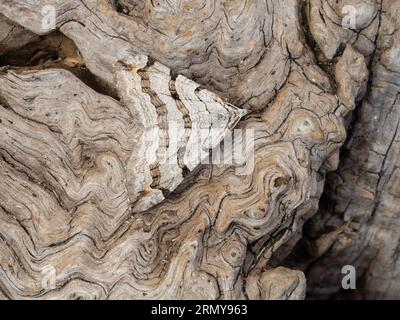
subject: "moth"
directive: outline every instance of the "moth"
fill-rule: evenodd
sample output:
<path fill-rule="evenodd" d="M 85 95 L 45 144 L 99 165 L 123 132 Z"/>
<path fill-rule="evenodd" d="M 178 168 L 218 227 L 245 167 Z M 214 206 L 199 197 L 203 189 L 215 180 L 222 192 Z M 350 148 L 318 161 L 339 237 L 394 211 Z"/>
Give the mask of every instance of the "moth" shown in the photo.
<path fill-rule="evenodd" d="M 224 138 L 247 112 L 230 104 L 225 102 L 215 94 L 203 88 L 195 82 L 181 75 L 173 77 L 169 68 L 154 60 L 144 55 L 133 56 L 130 61 L 118 62 L 115 67 L 115 72 L 118 91 L 124 105 L 129 109 L 137 124 L 140 134 L 136 151 L 132 154 L 126 166 L 127 174 L 127 187 L 130 198 L 133 203 L 133 212 L 139 212 L 144 211 L 159 203 L 182 182 L 188 172 L 192 171 L 209 156 L 210 150 L 219 145 Z"/>

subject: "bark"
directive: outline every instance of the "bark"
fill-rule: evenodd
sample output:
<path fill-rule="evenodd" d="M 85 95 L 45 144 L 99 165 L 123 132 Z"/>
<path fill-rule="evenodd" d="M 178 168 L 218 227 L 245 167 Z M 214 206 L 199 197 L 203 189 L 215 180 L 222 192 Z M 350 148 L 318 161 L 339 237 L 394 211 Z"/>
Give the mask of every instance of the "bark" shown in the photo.
<path fill-rule="evenodd" d="M 399 91 L 400 85 L 399 70 L 399 31 L 400 23 L 398 13 L 400 1 L 383 1 L 381 5 L 376 4 L 376 21 L 370 23 L 378 25 L 374 43 L 374 50 L 370 65 L 371 75 L 367 94 L 355 113 L 350 130 L 350 134 L 343 151 L 338 171 L 329 176 L 321 207 L 316 216 L 308 223 L 304 239 L 299 244 L 294 255 L 303 257 L 299 260 L 292 257 L 289 263 L 306 270 L 309 283 L 309 295 L 315 298 L 339 297 L 343 298 L 400 299 L 399 272 L 399 217 L 400 177 L 398 168 L 399 162 Z M 359 286 L 355 292 L 343 292 L 340 287 L 341 267 L 349 264 L 356 267 Z"/>
<path fill-rule="evenodd" d="M 332 276 L 322 285 L 319 280 L 328 264 L 334 263 L 330 273 L 351 260 L 367 276 L 363 294 L 368 295 L 372 289 L 396 296 L 396 286 L 377 288 L 378 269 L 383 263 L 392 273 L 385 280 L 396 279 L 391 252 L 396 252 L 396 202 L 398 175 L 396 164 L 396 103 L 399 62 L 397 24 L 398 1 L 384 1 L 382 5 L 373 1 L 207 1 L 67 0 L 38 0 L 35 4 L 22 0 L 0 0 L 1 25 L 11 30 L 0 34 L 0 205 L 0 298 L 11 299 L 95 298 L 102 299 L 303 299 L 307 282 L 301 269 L 306 271 L 310 296 L 324 297 L 338 290 L 338 279 Z M 168 149 L 169 115 L 178 111 L 183 114 L 181 125 L 187 132 L 184 153 L 191 151 L 194 145 L 190 140 L 201 123 L 218 128 L 217 141 L 209 147 L 214 148 L 233 128 L 238 119 L 244 116 L 235 128 L 254 133 L 254 149 L 251 141 L 245 140 L 245 162 L 184 165 L 172 167 L 152 166 L 143 159 L 146 152 L 159 156 Z M 314 224 L 296 247 L 304 222 L 316 213 L 324 187 L 325 175 L 339 165 L 339 149 L 346 140 L 346 126 L 351 133 L 341 158 L 340 171 L 331 175 Z M 352 30 L 341 27 L 341 9 L 346 3 L 357 7 L 357 24 Z M 56 15 L 55 25 L 43 24 L 45 16 L 54 7 Z M 159 135 L 145 142 L 146 132 L 159 128 Z M 356 240 L 336 250 L 332 243 L 342 243 L 351 236 Z M 303 243 L 318 249 L 298 255 Z M 374 249 L 381 242 L 386 245 L 379 256 Z M 349 114 L 357 105 L 358 109 L 349 127 Z M 314 233 L 325 235 L 315 240 Z"/>

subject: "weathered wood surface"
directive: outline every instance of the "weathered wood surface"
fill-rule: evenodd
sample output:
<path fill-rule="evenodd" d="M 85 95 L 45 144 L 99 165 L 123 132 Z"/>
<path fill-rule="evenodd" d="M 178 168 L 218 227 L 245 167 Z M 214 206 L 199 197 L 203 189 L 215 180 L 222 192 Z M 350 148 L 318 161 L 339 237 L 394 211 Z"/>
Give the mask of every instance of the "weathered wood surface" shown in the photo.
<path fill-rule="evenodd" d="M 58 31 L 75 43 L 80 52 L 67 57 L 62 54 L 58 63 L 41 63 L 37 66 L 3 68 L 0 75 L 0 266 L 0 298 L 104 298 L 289 299 L 304 298 L 306 284 L 303 273 L 276 266 L 293 247 L 300 236 L 303 223 L 317 211 L 326 173 L 337 168 L 340 148 L 346 137 L 344 118 L 364 95 L 368 77 L 367 63 L 373 60 L 376 43 L 374 37 L 385 24 L 375 22 L 382 14 L 375 2 L 345 1 L 360 6 L 358 24 L 353 30 L 326 36 L 332 26 L 314 28 L 318 22 L 308 6 L 326 6 L 331 1 L 168 1 L 157 3 L 150 1 L 41 0 L 34 4 L 23 0 L 0 0 L 0 12 L 8 19 L 6 23 L 24 27 L 22 34 L 50 37 Z M 140 120 L 130 112 L 133 96 L 129 99 L 122 93 L 119 67 L 129 65 L 138 54 L 149 56 L 172 70 L 171 76 L 182 75 L 197 82 L 227 101 L 251 112 L 237 127 L 243 130 L 253 130 L 255 146 L 247 149 L 247 159 L 254 162 L 254 169 L 248 174 L 238 174 L 245 164 L 202 165 L 167 199 L 143 212 L 136 210 L 130 189 L 129 159 L 139 151 L 137 143 Z M 57 15 L 55 26 L 44 30 L 42 8 L 47 5 L 53 6 Z M 97 80 L 94 86 L 78 71 L 84 65 Z M 382 59 L 396 65 L 396 50 L 388 51 Z M 344 3 L 340 1 L 328 8 L 339 12 Z M 382 49 L 390 46 L 382 32 Z"/>
<path fill-rule="evenodd" d="M 400 299 L 399 257 L 400 233 L 400 215 L 399 202 L 400 194 L 399 155 L 400 149 L 399 136 L 400 48 L 399 19 L 400 1 L 384 1 L 380 4 L 370 0 L 366 6 L 371 13 L 368 24 L 359 35 L 371 30 L 375 30 L 370 35 L 371 48 L 362 52 L 367 56 L 374 53 L 370 63 L 371 76 L 367 95 L 358 108 L 351 123 L 350 135 L 342 154 L 339 170 L 330 176 L 318 214 L 308 223 L 304 238 L 300 243 L 289 263 L 307 270 L 307 274 L 310 296 L 316 298 L 340 297 L 345 298 Z M 343 265 L 352 265 L 356 267 L 358 282 L 357 290 L 348 292 L 341 291 L 340 280 L 343 275 L 340 273 Z M 333 50 L 334 44 L 327 40 L 326 47 L 328 52 Z M 349 38 L 337 38 L 334 42 L 347 42 Z M 332 32 L 331 26 L 326 28 Z"/>
<path fill-rule="evenodd" d="M 4 15 L 0 15 L 0 55 L 3 55 L 12 50 L 18 49 L 31 42 L 37 39 L 38 35 L 30 32 L 17 24 L 14 23 L 8 19 Z"/>

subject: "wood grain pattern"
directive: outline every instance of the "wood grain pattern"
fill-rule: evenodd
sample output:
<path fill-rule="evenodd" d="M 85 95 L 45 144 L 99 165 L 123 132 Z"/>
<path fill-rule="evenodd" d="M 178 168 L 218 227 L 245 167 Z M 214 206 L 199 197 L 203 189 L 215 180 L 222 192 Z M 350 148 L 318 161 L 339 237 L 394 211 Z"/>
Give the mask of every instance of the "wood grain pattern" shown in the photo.
<path fill-rule="evenodd" d="M 303 224 L 317 211 L 327 172 L 338 167 L 339 150 L 346 138 L 345 118 L 366 92 L 369 62 L 374 50 L 361 43 L 362 35 L 355 32 L 328 48 L 313 28 L 313 17 L 307 15 L 306 4 L 314 4 L 312 0 L 254 1 L 149 1 L 41 0 L 34 4 L 21 0 L 0 0 L 0 11 L 8 19 L 37 35 L 60 32 L 74 42 L 87 69 L 116 93 L 114 98 L 86 85 L 71 72 L 58 68 L 3 68 L 0 75 L 0 295 L 8 299 L 77 299 L 304 299 L 306 287 L 304 273 L 279 266 L 301 236 Z M 244 154 L 247 162 L 198 165 L 209 150 L 194 153 L 199 144 L 214 147 L 236 126 L 241 130 L 254 132 L 254 147 L 246 141 Z M 58 16 L 54 28 L 42 30 L 43 5 L 53 5 Z M 364 7 L 360 28 L 373 28 L 374 4 Z M 170 153 L 171 124 L 175 121 L 181 130 L 177 152 Z M 169 154 L 174 159 L 173 167 L 162 165 L 162 158 Z M 204 127 L 211 133 L 199 140 L 197 131 Z M 154 161 L 142 161 L 148 149 Z M 243 170 L 249 162 L 255 163 L 250 172 Z M 320 52 L 313 52 L 313 42 L 319 44 Z M 186 169 L 194 172 L 184 180 Z"/>
<path fill-rule="evenodd" d="M 320 209 L 307 225 L 305 235 L 290 258 L 290 266 L 307 271 L 309 297 L 352 299 L 400 299 L 399 272 L 399 192 L 400 178 L 398 169 L 399 161 L 399 100 L 400 84 L 399 80 L 400 52 L 399 34 L 400 22 L 399 17 L 400 1 L 384 1 L 379 2 L 369 1 L 357 2 L 368 12 L 358 29 L 351 32 L 356 42 L 368 41 L 370 45 L 361 44 L 362 52 L 366 57 L 373 55 L 370 59 L 370 79 L 365 98 L 359 103 L 350 125 L 351 130 L 343 152 L 338 171 L 330 174 Z M 344 292 L 340 288 L 341 269 L 344 264 L 353 265 L 357 271 L 357 290 Z M 326 43 L 327 51 L 333 51 L 336 44 L 336 38 L 330 38 Z M 347 55 L 350 59 L 343 66 L 350 71 L 351 56 Z M 333 27 L 327 24 L 326 29 L 333 34 Z M 354 74 L 359 75 L 360 69 L 355 68 Z"/>

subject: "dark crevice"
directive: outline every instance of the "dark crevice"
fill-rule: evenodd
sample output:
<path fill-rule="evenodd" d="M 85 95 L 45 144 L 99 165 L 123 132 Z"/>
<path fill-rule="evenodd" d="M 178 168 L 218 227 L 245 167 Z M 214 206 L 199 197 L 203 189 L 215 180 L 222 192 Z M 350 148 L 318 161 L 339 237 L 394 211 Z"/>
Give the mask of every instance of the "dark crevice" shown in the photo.
<path fill-rule="evenodd" d="M 110 2 L 115 11 L 123 15 L 134 17 L 142 17 L 144 12 L 143 12 L 145 8 L 145 4 L 146 4 L 144 0 L 138 0 L 134 1 L 130 0 L 110 0 Z"/>
<path fill-rule="evenodd" d="M 303 32 L 304 38 L 305 43 L 314 54 L 315 59 L 318 66 L 324 71 L 330 82 L 332 89 L 336 91 L 337 86 L 333 71 L 334 65 L 333 60 L 329 60 L 327 59 L 315 40 L 311 32 L 308 18 L 309 14 L 310 6 L 309 1 L 301 1 L 299 5 L 299 22 Z M 344 48 L 343 48 L 337 51 L 343 52 Z"/>
<path fill-rule="evenodd" d="M 14 69 L 19 71 L 30 70 L 41 70 L 55 68 L 67 70 L 74 74 L 78 79 L 97 92 L 101 94 L 107 95 L 119 100 L 116 90 L 97 77 L 89 71 L 78 49 L 73 41 L 58 31 L 56 31 L 45 36 L 41 36 L 35 41 L 15 50 L 12 50 L 0 56 L 0 68 L 5 69 Z"/>
<path fill-rule="evenodd" d="M 354 131 L 354 126 L 359 123 L 362 110 L 362 103 L 367 99 L 371 89 L 371 82 L 372 76 L 370 75 L 366 91 L 363 96 L 356 103 L 355 111 L 348 114 L 344 121 L 346 130 L 349 134 L 340 151 L 340 162 L 341 166 L 336 170 L 327 174 L 324 189 L 319 202 L 319 210 L 315 215 L 304 224 L 302 237 L 296 245 L 290 254 L 284 261 L 284 265 L 288 267 L 303 270 L 309 283 L 307 286 L 307 299 L 335 298 L 338 293 L 343 292 L 340 281 L 334 284 L 338 287 L 333 287 L 332 279 L 325 280 L 321 277 L 321 283 L 316 283 L 310 273 L 315 271 L 314 267 L 321 267 L 330 260 L 333 266 L 335 262 L 334 257 L 331 256 L 338 241 L 337 239 L 331 243 L 329 247 L 321 255 L 314 252 L 316 248 L 315 244 L 321 237 L 337 230 L 340 223 L 344 224 L 343 212 L 337 212 L 336 208 L 338 204 L 337 201 L 333 195 L 337 194 L 337 186 L 343 183 L 341 178 L 340 169 L 343 165 L 343 160 L 351 157 L 349 146 L 353 137 L 351 133 Z M 302 2 L 301 8 L 300 23 L 302 26 L 306 42 L 315 55 L 318 65 L 326 74 L 336 89 L 337 85 L 334 75 L 334 67 L 338 60 L 342 55 L 346 47 L 345 43 L 340 46 L 332 59 L 328 60 L 318 46 L 310 31 L 308 18 L 309 2 Z M 326 292 L 322 297 L 318 289 L 326 287 L 331 288 L 331 292 Z M 373 65 L 373 58 L 369 62 L 368 68 L 371 72 Z M 361 137 L 367 144 L 370 137 Z M 328 285 L 326 281 L 332 281 Z"/>

